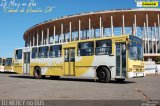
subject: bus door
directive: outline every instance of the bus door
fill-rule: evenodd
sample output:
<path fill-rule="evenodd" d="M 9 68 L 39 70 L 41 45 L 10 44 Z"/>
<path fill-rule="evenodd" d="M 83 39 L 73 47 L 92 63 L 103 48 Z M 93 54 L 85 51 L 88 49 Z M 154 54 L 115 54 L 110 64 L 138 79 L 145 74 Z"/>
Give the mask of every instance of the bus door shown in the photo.
<path fill-rule="evenodd" d="M 23 74 L 30 74 L 30 52 L 24 52 L 24 59 L 23 70 Z"/>
<path fill-rule="evenodd" d="M 116 78 L 125 78 L 126 76 L 126 44 L 124 43 L 116 43 Z"/>
<path fill-rule="evenodd" d="M 75 48 L 64 48 L 64 57 L 65 55 L 64 62 L 64 75 L 68 75 L 73 76 L 75 75 Z"/>

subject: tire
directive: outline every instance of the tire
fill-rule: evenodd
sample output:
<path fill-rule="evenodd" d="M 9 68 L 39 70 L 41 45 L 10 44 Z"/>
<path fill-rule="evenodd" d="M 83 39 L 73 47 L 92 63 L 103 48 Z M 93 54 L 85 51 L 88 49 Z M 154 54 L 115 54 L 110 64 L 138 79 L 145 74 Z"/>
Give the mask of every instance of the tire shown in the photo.
<path fill-rule="evenodd" d="M 60 76 L 50 76 L 51 79 L 60 79 Z"/>
<path fill-rule="evenodd" d="M 105 83 L 111 82 L 110 81 L 111 77 L 110 72 L 107 68 L 108 67 L 104 67 L 100 68 L 97 72 L 97 76 L 100 82 Z"/>
<path fill-rule="evenodd" d="M 120 82 L 120 83 L 125 81 L 125 79 L 114 79 L 118 82 Z"/>
<path fill-rule="evenodd" d="M 34 71 L 33 75 L 34 73 L 34 78 L 37 79 L 41 79 L 42 77 L 41 73 L 41 69 L 39 67 L 35 67 Z"/>

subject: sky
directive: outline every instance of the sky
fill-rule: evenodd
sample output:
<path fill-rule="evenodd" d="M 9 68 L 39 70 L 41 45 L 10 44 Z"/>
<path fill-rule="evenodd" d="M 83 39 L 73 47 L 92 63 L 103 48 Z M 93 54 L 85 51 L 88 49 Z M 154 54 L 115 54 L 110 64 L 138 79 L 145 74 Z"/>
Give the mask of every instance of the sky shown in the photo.
<path fill-rule="evenodd" d="M 23 36 L 24 32 L 29 28 L 37 24 L 48 20 L 53 19 L 64 16 L 76 14 L 81 13 L 96 11 L 110 10 L 113 9 L 124 9 L 137 8 L 134 0 L 0 0 L 0 57 L 13 57 L 14 49 L 24 47 L 25 42 L 24 44 Z M 44 11 L 35 13 L 36 12 L 27 12 L 28 8 L 30 8 L 38 10 L 46 10 L 46 8 L 52 7 L 52 10 L 45 13 Z M 14 12 L 8 11 L 12 9 L 18 10 Z M 24 11 L 19 12 L 22 8 Z M 20 6 L 17 5 L 19 4 Z"/>

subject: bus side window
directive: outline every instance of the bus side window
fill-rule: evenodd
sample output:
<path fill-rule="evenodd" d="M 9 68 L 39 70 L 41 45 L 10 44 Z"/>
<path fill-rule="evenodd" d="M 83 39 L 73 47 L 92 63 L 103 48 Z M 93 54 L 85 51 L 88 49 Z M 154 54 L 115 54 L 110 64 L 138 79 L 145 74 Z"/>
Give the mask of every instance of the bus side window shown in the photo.
<path fill-rule="evenodd" d="M 38 57 L 37 54 L 37 48 L 32 48 L 32 59 L 34 59 Z"/>
<path fill-rule="evenodd" d="M 110 55 L 112 52 L 112 41 L 110 40 L 103 40 L 101 41 L 96 41 L 96 45 L 95 52 L 96 55 Z"/>
<path fill-rule="evenodd" d="M 61 53 L 62 47 L 61 45 L 54 45 L 50 47 L 49 57 L 52 58 L 61 57 Z"/>
<path fill-rule="evenodd" d="M 94 42 L 82 42 L 84 43 L 79 43 L 78 46 L 78 56 L 92 56 L 94 53 Z"/>
<path fill-rule="evenodd" d="M 39 47 L 38 57 L 41 58 L 48 58 L 48 53 L 49 47 L 47 46 L 43 47 Z"/>

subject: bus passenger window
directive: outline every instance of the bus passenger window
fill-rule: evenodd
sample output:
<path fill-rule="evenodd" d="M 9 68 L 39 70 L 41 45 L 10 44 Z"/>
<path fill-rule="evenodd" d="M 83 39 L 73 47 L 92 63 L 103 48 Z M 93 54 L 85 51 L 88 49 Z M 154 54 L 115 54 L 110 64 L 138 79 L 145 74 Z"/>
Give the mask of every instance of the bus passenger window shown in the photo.
<path fill-rule="evenodd" d="M 103 40 L 101 41 L 96 41 L 96 45 L 95 52 L 96 55 L 108 55 L 112 53 L 112 41 L 110 40 Z"/>
<path fill-rule="evenodd" d="M 49 57 L 52 58 L 61 57 L 61 53 L 62 47 L 61 45 L 52 45 L 54 46 L 50 46 L 50 48 Z"/>
<path fill-rule="evenodd" d="M 92 56 L 94 53 L 94 42 L 82 42 L 84 43 L 79 43 L 78 46 L 78 56 Z"/>
<path fill-rule="evenodd" d="M 37 52 L 37 48 L 32 48 L 32 59 L 37 58 L 38 57 Z"/>
<path fill-rule="evenodd" d="M 41 58 L 48 58 L 48 53 L 49 47 L 47 46 L 43 47 L 39 47 L 38 57 Z"/>
<path fill-rule="evenodd" d="M 16 50 L 15 58 L 18 60 L 18 59 L 22 59 L 22 49 L 18 49 L 20 50 Z"/>

